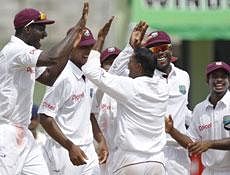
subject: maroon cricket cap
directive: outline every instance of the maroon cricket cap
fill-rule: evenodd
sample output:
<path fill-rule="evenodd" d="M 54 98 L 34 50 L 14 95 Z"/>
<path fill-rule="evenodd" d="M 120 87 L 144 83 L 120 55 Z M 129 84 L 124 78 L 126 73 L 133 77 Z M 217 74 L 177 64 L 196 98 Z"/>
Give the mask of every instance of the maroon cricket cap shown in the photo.
<path fill-rule="evenodd" d="M 35 23 L 38 24 L 52 24 L 56 21 L 47 19 L 47 18 L 46 14 L 35 9 L 31 8 L 25 8 L 16 14 L 14 20 L 14 25 L 15 29 L 23 27 L 29 24 Z"/>
<path fill-rule="evenodd" d="M 214 71 L 218 69 L 222 69 L 226 71 L 228 74 L 230 71 L 230 65 L 227 64 L 227 63 L 220 61 L 216 62 L 213 62 L 207 65 L 206 70 L 206 76 L 207 76 Z"/>
<path fill-rule="evenodd" d="M 150 48 L 151 47 L 158 46 L 164 44 L 171 44 L 171 40 L 168 34 L 162 31 L 153 31 L 155 32 L 150 32 L 152 33 L 148 34 L 148 38 L 150 38 L 145 42 L 144 47 Z"/>
<path fill-rule="evenodd" d="M 90 29 L 86 27 L 83 34 L 82 35 L 79 45 L 80 46 L 90 46 L 95 44 L 96 42 L 96 40 L 95 40 L 93 35 Z M 73 27 L 72 27 L 67 31 L 67 35 L 75 28 Z"/>
<path fill-rule="evenodd" d="M 115 47 L 110 47 L 106 48 L 106 49 L 102 51 L 100 58 L 101 64 L 103 62 L 111 56 L 118 56 L 121 51 L 119 48 Z"/>
<path fill-rule="evenodd" d="M 87 46 L 94 45 L 96 42 L 96 40 L 95 40 L 93 35 L 91 31 L 89 30 L 91 29 L 86 28 L 86 29 L 82 35 L 79 45 L 80 46 Z"/>

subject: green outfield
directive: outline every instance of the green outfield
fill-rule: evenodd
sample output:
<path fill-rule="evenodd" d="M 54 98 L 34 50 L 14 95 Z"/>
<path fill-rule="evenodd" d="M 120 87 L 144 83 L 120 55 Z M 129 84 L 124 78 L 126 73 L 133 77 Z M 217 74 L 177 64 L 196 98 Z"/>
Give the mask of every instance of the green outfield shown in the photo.
<path fill-rule="evenodd" d="M 34 104 L 40 105 L 41 100 L 42 100 L 45 90 L 45 86 L 37 82 L 36 81 L 35 87 L 33 100 Z"/>

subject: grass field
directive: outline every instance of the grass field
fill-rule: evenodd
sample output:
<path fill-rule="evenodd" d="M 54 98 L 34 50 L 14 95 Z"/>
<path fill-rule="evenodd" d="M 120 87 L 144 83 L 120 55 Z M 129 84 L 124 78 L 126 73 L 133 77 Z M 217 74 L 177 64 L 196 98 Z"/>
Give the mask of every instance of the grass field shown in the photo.
<path fill-rule="evenodd" d="M 36 81 L 34 92 L 33 100 L 34 104 L 40 105 L 41 100 L 42 100 L 45 90 L 45 86 L 37 82 Z"/>

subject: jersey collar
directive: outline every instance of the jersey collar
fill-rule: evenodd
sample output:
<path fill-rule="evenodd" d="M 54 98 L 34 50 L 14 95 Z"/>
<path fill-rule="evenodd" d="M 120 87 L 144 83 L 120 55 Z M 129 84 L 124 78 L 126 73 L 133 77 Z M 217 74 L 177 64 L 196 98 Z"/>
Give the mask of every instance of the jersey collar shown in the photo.
<path fill-rule="evenodd" d="M 83 72 L 71 61 L 69 61 L 69 63 L 73 73 L 77 78 L 77 79 L 81 79 L 83 74 Z"/>

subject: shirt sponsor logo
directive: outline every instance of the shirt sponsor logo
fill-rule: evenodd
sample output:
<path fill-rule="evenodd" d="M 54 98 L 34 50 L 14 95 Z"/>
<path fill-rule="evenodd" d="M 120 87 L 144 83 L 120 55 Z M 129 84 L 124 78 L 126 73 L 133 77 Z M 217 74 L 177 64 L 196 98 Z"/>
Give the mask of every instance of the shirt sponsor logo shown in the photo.
<path fill-rule="evenodd" d="M 81 93 L 76 95 L 75 94 L 71 96 L 71 100 L 75 101 L 79 101 L 80 99 L 84 97 L 84 92 Z"/>
<path fill-rule="evenodd" d="M 200 132 L 201 131 L 208 129 L 212 127 L 212 123 L 211 123 L 204 125 L 200 125 L 199 128 Z"/>
<path fill-rule="evenodd" d="M 100 107 L 101 110 L 111 110 L 111 105 L 103 104 L 101 104 Z"/>
<path fill-rule="evenodd" d="M 179 92 L 184 95 L 185 93 L 186 95 L 186 89 L 185 85 L 179 85 Z"/>
<path fill-rule="evenodd" d="M 54 105 L 52 105 L 46 102 L 43 102 L 43 107 L 47 108 L 53 111 L 55 110 L 56 106 Z"/>

